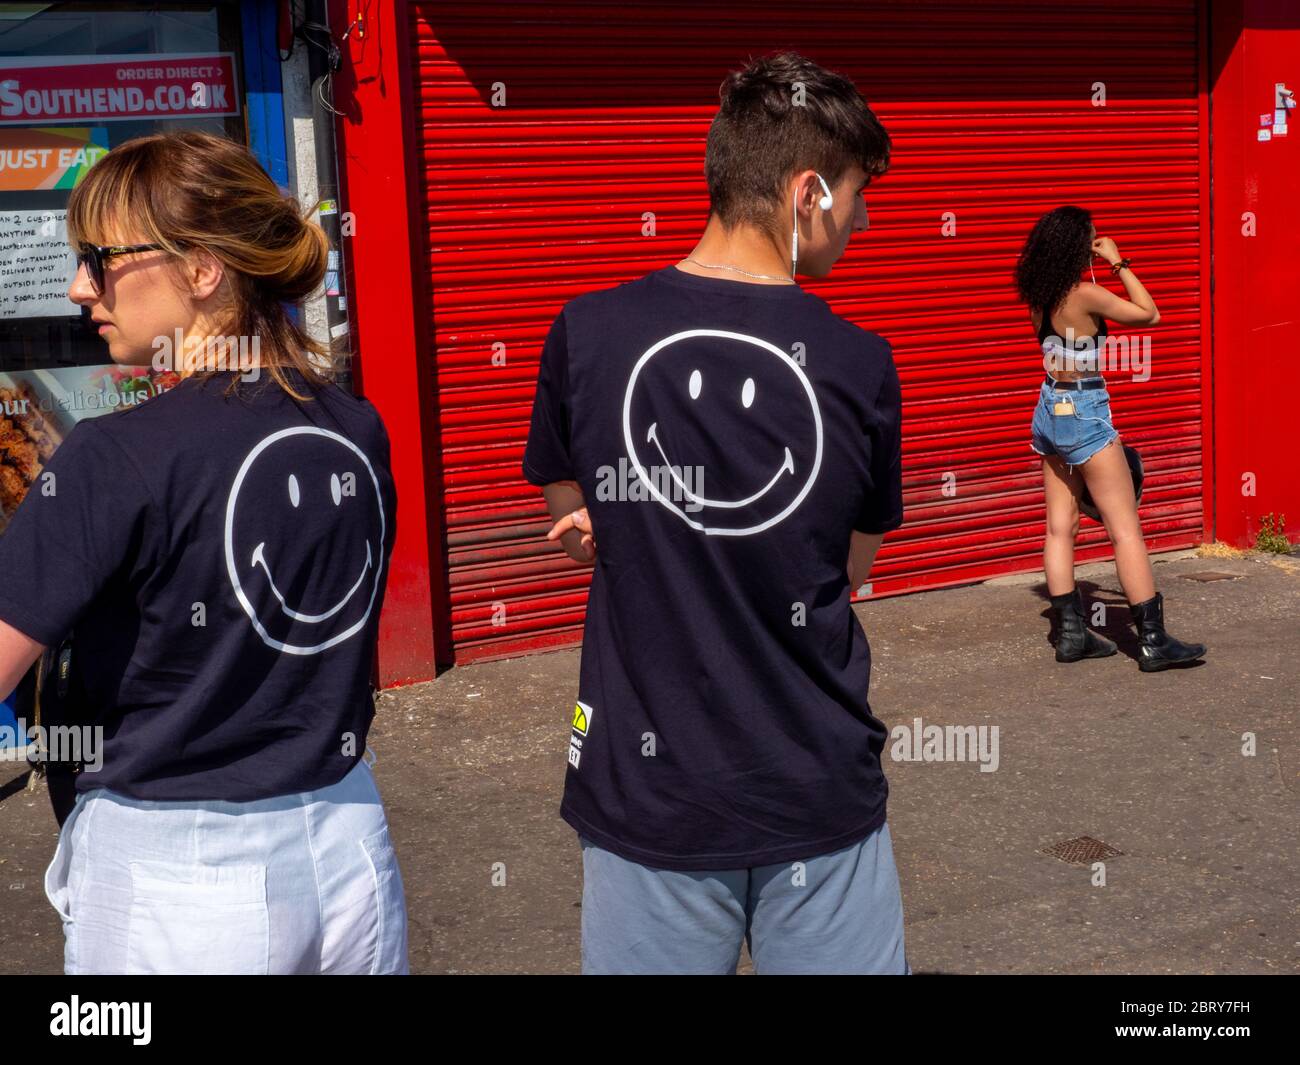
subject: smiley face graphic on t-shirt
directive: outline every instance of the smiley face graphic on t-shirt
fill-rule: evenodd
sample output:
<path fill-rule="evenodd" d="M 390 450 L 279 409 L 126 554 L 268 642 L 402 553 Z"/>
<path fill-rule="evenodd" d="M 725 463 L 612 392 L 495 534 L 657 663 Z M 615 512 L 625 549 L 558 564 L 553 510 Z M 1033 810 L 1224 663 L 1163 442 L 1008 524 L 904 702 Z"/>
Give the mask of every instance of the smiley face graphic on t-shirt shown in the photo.
<path fill-rule="evenodd" d="M 236 597 L 263 642 L 276 650 L 297 655 L 315 655 L 355 635 L 368 621 L 380 584 L 385 528 L 379 484 L 368 457 L 351 441 L 336 433 L 307 425 L 273 432 L 252 448 L 237 472 L 227 501 L 224 542 L 227 569 Z"/>
<path fill-rule="evenodd" d="M 650 496 L 706 535 L 756 535 L 780 522 L 797 508 L 811 490 L 821 464 L 823 444 L 821 415 L 816 395 L 802 367 L 787 352 L 760 338 L 723 330 L 697 329 L 676 333 L 650 346 L 634 365 L 625 390 L 622 422 L 627 458 Z"/>

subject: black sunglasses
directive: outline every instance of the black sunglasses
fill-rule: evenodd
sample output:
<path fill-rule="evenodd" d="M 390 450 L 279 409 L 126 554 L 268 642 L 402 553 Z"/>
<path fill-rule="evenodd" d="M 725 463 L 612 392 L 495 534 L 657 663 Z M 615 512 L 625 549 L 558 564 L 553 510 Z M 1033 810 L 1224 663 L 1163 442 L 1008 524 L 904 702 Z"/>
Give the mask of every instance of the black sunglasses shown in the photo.
<path fill-rule="evenodd" d="M 164 250 L 162 246 L 156 243 L 128 245 L 100 246 L 86 243 L 81 245 L 77 258 L 78 267 L 85 263 L 88 276 L 97 294 L 103 294 L 106 261 L 114 256 L 150 250 Z"/>

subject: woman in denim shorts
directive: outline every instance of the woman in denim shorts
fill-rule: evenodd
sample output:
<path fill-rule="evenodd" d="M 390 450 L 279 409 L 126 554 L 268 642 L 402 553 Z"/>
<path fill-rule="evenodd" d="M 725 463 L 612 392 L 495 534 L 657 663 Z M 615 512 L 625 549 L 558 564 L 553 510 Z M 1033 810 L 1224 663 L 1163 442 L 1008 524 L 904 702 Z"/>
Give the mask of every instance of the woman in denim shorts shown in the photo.
<path fill-rule="evenodd" d="M 1031 448 L 1042 457 L 1047 515 L 1044 567 L 1058 632 L 1056 659 L 1062 663 L 1115 654 L 1115 643 L 1086 628 L 1082 601 L 1074 580 L 1074 545 L 1079 529 L 1079 499 L 1085 484 L 1097 507 L 1114 548 L 1116 568 L 1140 638 L 1139 665 L 1142 671 L 1156 671 L 1201 658 L 1207 649 L 1201 644 L 1186 644 L 1168 635 L 1163 626 L 1163 597 L 1157 591 L 1141 528 L 1130 469 L 1111 416 L 1109 395 L 1100 371 L 1105 364 L 1107 318 L 1129 327 L 1153 326 L 1160 320 L 1155 303 L 1110 238 L 1098 238 L 1089 212 L 1076 206 L 1061 206 L 1040 217 L 1026 241 L 1017 264 L 1016 283 L 1042 345 L 1046 373 L 1031 423 Z M 1126 287 L 1127 300 L 1080 276 L 1095 256 L 1104 259 Z"/>

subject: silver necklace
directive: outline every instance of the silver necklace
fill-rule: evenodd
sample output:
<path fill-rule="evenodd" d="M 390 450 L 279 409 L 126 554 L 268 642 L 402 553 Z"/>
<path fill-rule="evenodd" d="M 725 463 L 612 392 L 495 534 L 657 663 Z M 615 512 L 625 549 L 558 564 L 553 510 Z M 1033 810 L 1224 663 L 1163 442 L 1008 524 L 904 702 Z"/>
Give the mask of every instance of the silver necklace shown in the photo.
<path fill-rule="evenodd" d="M 797 284 L 793 277 L 784 277 L 754 273 L 733 266 L 722 264 L 705 264 L 687 255 L 682 261 L 689 261 L 708 269 L 723 269 L 732 270 L 754 278 L 780 281 Z"/>

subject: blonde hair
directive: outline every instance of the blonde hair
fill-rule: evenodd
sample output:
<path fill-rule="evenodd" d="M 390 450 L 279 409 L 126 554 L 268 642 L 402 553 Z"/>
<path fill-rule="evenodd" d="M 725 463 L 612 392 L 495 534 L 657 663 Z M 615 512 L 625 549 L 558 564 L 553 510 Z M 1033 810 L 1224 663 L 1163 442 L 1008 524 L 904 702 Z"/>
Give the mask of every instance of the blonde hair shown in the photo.
<path fill-rule="evenodd" d="M 282 304 L 297 301 L 320 288 L 327 267 L 329 243 L 321 227 L 302 214 L 297 200 L 283 194 L 247 148 L 223 137 L 189 129 L 137 137 L 117 146 L 96 163 L 70 195 L 67 210 L 67 238 L 75 249 L 82 243 L 112 244 L 107 237 L 114 223 L 129 227 L 130 239 L 141 238 L 179 256 L 200 249 L 221 262 L 231 295 L 229 320 L 222 324 L 227 334 L 258 339 L 262 365 L 279 386 L 298 400 L 308 399 L 295 390 L 285 369 L 296 368 L 313 387 L 331 380 L 337 368 L 331 349 L 306 335 Z M 310 356 L 326 363 L 320 367 Z"/>

